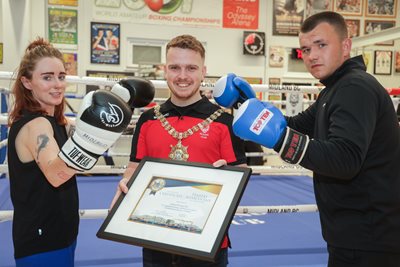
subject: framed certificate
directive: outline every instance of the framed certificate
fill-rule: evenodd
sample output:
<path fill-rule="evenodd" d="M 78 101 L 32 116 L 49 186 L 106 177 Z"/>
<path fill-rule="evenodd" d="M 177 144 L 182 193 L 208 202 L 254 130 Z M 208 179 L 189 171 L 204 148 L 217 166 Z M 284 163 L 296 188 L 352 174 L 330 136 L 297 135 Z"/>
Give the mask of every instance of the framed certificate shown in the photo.
<path fill-rule="evenodd" d="M 251 169 L 247 168 L 227 166 L 216 168 L 209 164 L 195 163 L 148 158 L 144 158 L 139 165 L 128 184 L 129 192 L 125 195 L 121 195 L 98 231 L 97 236 L 101 238 L 195 258 L 209 261 L 213 261 L 219 249 L 239 203 L 251 173 Z"/>

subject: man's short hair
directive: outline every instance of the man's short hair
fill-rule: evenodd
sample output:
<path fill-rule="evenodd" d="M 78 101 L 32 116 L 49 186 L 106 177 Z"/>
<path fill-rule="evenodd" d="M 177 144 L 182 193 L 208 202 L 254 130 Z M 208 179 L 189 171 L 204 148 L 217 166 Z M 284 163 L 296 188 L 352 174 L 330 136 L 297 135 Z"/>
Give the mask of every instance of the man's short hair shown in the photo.
<path fill-rule="evenodd" d="M 205 56 L 205 49 L 201 42 L 199 41 L 194 37 L 190 35 L 180 35 L 170 40 L 166 47 L 166 53 L 168 53 L 168 50 L 173 47 L 177 48 L 188 49 L 192 50 L 199 53 L 204 60 Z"/>
<path fill-rule="evenodd" d="M 336 31 L 341 38 L 342 40 L 348 37 L 348 32 L 346 23 L 343 17 L 339 14 L 335 12 L 330 11 L 326 11 L 324 12 L 318 13 L 311 16 L 306 19 L 303 23 L 300 29 L 301 34 L 302 33 L 307 33 L 311 31 L 320 24 L 325 22 L 329 24 L 334 27 Z"/>

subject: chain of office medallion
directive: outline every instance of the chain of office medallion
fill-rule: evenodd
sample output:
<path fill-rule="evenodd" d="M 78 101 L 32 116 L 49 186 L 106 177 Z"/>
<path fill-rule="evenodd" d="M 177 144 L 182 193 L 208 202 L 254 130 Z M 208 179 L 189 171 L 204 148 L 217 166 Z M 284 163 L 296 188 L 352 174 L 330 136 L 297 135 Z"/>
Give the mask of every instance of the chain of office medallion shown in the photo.
<path fill-rule="evenodd" d="M 219 117 L 220 115 L 224 113 L 223 109 L 219 109 L 212 114 L 207 118 L 201 122 L 195 125 L 189 129 L 184 132 L 178 132 L 167 120 L 161 113 L 159 110 L 160 110 L 160 105 L 156 105 L 154 108 L 154 111 L 157 118 L 161 123 L 161 124 L 166 131 L 173 137 L 180 140 L 187 137 L 192 135 L 199 130 L 206 127 Z"/>

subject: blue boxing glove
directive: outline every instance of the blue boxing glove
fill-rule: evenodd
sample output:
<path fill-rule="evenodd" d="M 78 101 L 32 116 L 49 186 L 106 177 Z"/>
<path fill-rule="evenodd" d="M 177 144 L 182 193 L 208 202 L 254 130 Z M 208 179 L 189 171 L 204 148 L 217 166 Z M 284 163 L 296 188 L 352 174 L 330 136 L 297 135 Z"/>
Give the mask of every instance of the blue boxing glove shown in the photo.
<path fill-rule="evenodd" d="M 262 102 L 254 98 L 246 101 L 240 106 L 234 117 L 233 126 L 233 130 L 236 135 L 245 140 L 249 140 L 275 150 L 286 163 L 296 164 L 301 161 L 307 149 L 309 141 L 308 136 L 300 133 L 288 127 L 286 120 L 280 110 L 271 104 Z"/>
<path fill-rule="evenodd" d="M 255 93 L 250 85 L 247 81 L 240 77 L 239 77 L 232 73 L 230 73 L 220 78 L 218 81 L 217 81 L 213 90 L 213 96 L 216 102 L 221 106 L 229 108 L 231 107 L 238 108 L 238 104 L 241 104 L 247 100 L 247 99 L 256 98 Z"/>

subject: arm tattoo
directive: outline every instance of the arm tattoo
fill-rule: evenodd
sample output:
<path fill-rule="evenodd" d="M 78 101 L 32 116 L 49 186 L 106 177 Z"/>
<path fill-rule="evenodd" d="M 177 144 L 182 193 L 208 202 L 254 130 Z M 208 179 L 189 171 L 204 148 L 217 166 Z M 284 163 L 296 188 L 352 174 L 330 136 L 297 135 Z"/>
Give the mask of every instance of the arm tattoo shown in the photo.
<path fill-rule="evenodd" d="M 38 150 L 37 148 L 37 161 L 39 158 L 39 154 L 41 151 L 41 150 L 45 148 L 49 141 L 49 137 L 47 135 L 43 134 L 42 134 L 37 137 Z"/>

